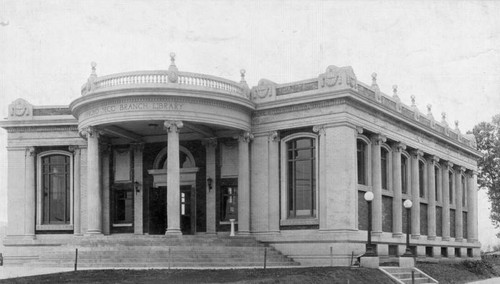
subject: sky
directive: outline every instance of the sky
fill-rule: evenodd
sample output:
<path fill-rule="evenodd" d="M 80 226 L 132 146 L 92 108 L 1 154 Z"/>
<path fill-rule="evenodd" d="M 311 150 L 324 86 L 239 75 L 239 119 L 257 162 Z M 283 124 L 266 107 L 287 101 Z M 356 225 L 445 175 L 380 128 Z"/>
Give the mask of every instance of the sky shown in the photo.
<path fill-rule="evenodd" d="M 90 62 L 96 61 L 98 76 L 127 71 L 168 69 L 170 52 L 176 52 L 176 64 L 179 70 L 213 75 L 239 81 L 239 69 L 246 69 L 246 80 L 250 86 L 255 86 L 262 77 L 280 83 L 313 78 L 324 72 L 329 65 L 352 66 L 358 80 L 370 84 L 372 72 L 376 72 L 380 89 L 387 94 L 392 94 L 392 85 L 398 85 L 398 94 L 404 103 L 411 104 L 410 96 L 415 95 L 417 107 L 426 114 L 426 104 L 431 104 L 434 117 L 438 120 L 445 111 L 450 124 L 457 120 L 463 133 L 482 121 L 490 121 L 492 116 L 500 112 L 500 1 L 234 1 L 49 1 L 36 1 L 0 0 L 0 48 L 0 119 L 7 117 L 8 104 L 21 96 L 33 105 L 66 105 L 80 96 L 80 88 L 90 74 Z M 480 190 L 480 239 L 485 247 L 499 243 L 487 214 L 489 207 L 484 190 Z M 0 133 L 0 221 L 6 221 L 6 132 L 2 129 Z"/>

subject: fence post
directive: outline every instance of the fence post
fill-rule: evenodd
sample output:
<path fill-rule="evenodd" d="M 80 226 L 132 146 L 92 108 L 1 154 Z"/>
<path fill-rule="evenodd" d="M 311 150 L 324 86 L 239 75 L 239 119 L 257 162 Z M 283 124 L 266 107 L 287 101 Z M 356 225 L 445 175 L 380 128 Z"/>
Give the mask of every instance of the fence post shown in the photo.
<path fill-rule="evenodd" d="M 415 278 L 414 271 L 413 269 L 411 274 L 412 284 L 416 283 L 415 282 Z"/>
<path fill-rule="evenodd" d="M 76 248 L 75 253 L 75 260 L 74 267 L 74 271 L 77 271 L 78 255 L 78 248 Z"/>

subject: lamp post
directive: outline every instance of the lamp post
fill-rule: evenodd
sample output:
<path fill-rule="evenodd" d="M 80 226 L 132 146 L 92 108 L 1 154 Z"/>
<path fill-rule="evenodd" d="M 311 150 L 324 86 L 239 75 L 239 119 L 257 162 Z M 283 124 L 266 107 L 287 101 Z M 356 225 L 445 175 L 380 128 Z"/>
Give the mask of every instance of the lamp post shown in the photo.
<path fill-rule="evenodd" d="M 366 251 L 364 255 L 367 256 L 375 256 L 377 255 L 373 248 L 371 240 L 372 222 L 372 203 L 371 203 L 374 198 L 374 194 L 370 191 L 368 191 L 364 194 L 364 198 L 367 202 L 368 206 L 368 228 L 367 232 L 368 240 L 366 247 Z"/>
<path fill-rule="evenodd" d="M 404 254 L 401 256 L 406 257 L 413 257 L 413 254 L 410 248 L 410 229 L 411 217 L 411 213 L 412 201 L 408 199 L 404 201 L 403 206 L 406 208 L 407 212 L 407 225 L 406 244 L 406 250 Z"/>

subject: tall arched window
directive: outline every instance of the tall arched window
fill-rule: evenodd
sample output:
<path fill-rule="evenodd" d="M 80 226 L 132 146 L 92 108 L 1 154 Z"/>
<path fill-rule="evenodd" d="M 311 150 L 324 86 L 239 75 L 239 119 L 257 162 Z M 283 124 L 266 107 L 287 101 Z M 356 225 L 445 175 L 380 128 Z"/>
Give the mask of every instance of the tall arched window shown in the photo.
<path fill-rule="evenodd" d="M 436 166 L 434 166 L 434 173 L 435 177 L 434 181 L 435 191 L 435 200 L 438 201 L 439 201 L 439 197 L 438 192 L 439 194 L 439 188 L 440 172 L 438 167 Z"/>
<path fill-rule="evenodd" d="M 316 135 L 308 133 L 298 133 L 282 140 L 282 144 L 283 162 L 282 166 L 283 170 L 284 194 L 283 204 L 285 208 L 285 216 L 288 218 L 316 218 L 317 214 L 317 144 Z"/>
<path fill-rule="evenodd" d="M 462 206 L 464 206 L 464 208 L 467 204 L 467 186 L 465 180 L 465 176 L 462 175 L 461 177 L 462 189 Z"/>
<path fill-rule="evenodd" d="M 419 196 L 422 198 L 426 197 L 425 196 L 425 164 L 421 161 L 419 161 Z"/>
<path fill-rule="evenodd" d="M 405 155 L 401 155 L 401 180 L 402 182 L 401 187 L 403 195 L 408 193 L 408 159 Z"/>
<path fill-rule="evenodd" d="M 357 141 L 357 168 L 358 180 L 358 184 L 367 185 L 366 166 L 367 146 L 367 144 L 363 141 L 359 139 Z"/>
<path fill-rule="evenodd" d="M 68 225 L 72 224 L 72 157 L 70 153 L 62 151 L 49 151 L 39 155 L 38 164 L 38 203 L 37 201 L 38 209 L 37 225 Z M 48 229 L 57 229 L 57 227 L 51 227 Z M 44 229 L 43 227 L 37 229 Z M 66 226 L 64 229 L 68 229 Z"/>

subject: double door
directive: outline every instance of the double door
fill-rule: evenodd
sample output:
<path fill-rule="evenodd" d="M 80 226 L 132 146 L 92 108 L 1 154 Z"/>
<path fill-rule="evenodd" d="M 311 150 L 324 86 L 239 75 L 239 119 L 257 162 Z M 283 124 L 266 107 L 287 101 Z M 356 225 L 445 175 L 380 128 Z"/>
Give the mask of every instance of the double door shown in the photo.
<path fill-rule="evenodd" d="M 167 200 L 167 188 L 162 186 L 150 189 L 149 200 L 149 234 L 164 234 L 168 225 L 167 222 L 167 212 L 166 208 Z M 196 212 L 194 187 L 190 185 L 180 185 L 180 226 L 183 234 L 194 234 L 196 230 Z"/>

